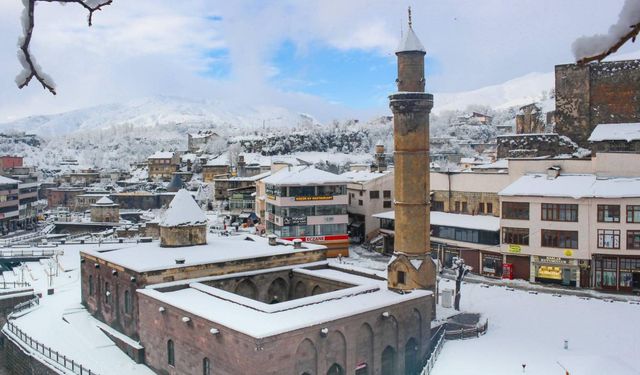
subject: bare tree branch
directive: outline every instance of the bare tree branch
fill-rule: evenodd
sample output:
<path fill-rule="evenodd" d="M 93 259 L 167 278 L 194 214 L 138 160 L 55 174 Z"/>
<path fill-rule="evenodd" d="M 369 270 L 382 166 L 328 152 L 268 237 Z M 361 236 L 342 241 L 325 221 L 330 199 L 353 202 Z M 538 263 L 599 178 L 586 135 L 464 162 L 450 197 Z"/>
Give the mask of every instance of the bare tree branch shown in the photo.
<path fill-rule="evenodd" d="M 19 40 L 18 58 L 23 68 L 21 72 L 16 78 L 16 83 L 20 89 L 28 85 L 34 77 L 46 90 L 56 96 L 55 85 L 51 77 L 44 73 L 41 68 L 36 62 L 30 51 L 30 44 L 35 23 L 34 18 L 34 10 L 36 2 L 76 3 L 80 5 L 88 11 L 88 26 L 92 26 L 92 21 L 93 13 L 112 3 L 113 0 L 23 0 L 25 8 L 22 17 L 23 35 Z"/>
<path fill-rule="evenodd" d="M 626 34 L 617 42 L 607 50 L 599 54 L 591 56 L 585 57 L 577 61 L 577 64 L 582 65 L 586 64 L 593 61 L 601 61 L 608 56 L 614 53 L 623 45 L 630 40 L 634 43 L 636 39 L 640 32 L 640 23 L 634 25 L 630 26 L 631 30 L 630 32 Z"/>

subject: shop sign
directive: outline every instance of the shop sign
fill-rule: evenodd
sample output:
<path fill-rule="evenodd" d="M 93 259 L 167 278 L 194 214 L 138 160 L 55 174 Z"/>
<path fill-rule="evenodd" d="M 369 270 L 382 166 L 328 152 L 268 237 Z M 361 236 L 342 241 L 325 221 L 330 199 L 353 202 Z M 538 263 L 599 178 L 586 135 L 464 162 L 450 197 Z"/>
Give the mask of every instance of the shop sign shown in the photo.
<path fill-rule="evenodd" d="M 521 253 L 521 246 L 517 245 L 510 244 L 508 248 L 508 252 L 511 253 Z"/>
<path fill-rule="evenodd" d="M 284 217 L 283 220 L 283 225 L 285 226 L 306 225 L 307 225 L 307 217 L 305 216 L 300 216 L 298 217 Z"/>
<path fill-rule="evenodd" d="M 267 198 L 270 200 L 276 200 L 276 196 L 274 195 L 267 195 Z"/>
<path fill-rule="evenodd" d="M 573 255 L 573 251 L 569 249 L 567 249 L 564 251 L 564 255 L 569 257 Z"/>
<path fill-rule="evenodd" d="M 333 200 L 333 196 L 296 196 L 295 199 L 295 201 L 316 201 Z"/>
<path fill-rule="evenodd" d="M 570 264 L 569 260 L 563 259 L 559 257 L 538 257 L 538 262 L 542 263 L 557 264 Z"/>

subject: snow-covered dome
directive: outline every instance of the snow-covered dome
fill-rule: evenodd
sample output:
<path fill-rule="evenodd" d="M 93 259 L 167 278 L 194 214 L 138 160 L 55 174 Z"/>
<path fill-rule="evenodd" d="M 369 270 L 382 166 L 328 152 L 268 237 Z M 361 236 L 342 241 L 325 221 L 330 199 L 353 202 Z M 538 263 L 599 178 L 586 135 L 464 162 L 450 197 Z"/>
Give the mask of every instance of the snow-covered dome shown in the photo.
<path fill-rule="evenodd" d="M 104 206 L 113 205 L 114 203 L 113 201 L 106 196 L 101 197 L 96 203 L 96 205 Z"/>
<path fill-rule="evenodd" d="M 207 219 L 204 213 L 187 190 L 181 188 L 177 193 L 160 221 L 160 226 L 168 227 L 191 226 L 207 225 Z"/>

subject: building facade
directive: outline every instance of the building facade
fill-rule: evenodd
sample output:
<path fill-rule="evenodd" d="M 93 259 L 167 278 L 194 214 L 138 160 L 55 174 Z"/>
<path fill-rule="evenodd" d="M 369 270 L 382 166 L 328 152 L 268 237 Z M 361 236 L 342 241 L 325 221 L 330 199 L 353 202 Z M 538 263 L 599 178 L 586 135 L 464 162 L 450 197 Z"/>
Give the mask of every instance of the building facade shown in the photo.
<path fill-rule="evenodd" d="M 379 222 L 373 215 L 393 209 L 394 191 L 394 177 L 393 170 L 378 171 L 352 171 L 343 173 L 341 176 L 351 180 L 347 185 L 348 203 L 347 210 L 349 217 L 349 236 L 356 242 L 364 242 L 369 241 L 378 234 Z"/>
<path fill-rule="evenodd" d="M 148 157 L 148 173 L 149 179 L 155 181 L 159 180 L 164 181 L 170 181 L 173 176 L 174 172 L 178 171 L 178 169 L 180 162 L 180 158 L 178 154 L 174 152 L 166 152 L 157 152 Z"/>

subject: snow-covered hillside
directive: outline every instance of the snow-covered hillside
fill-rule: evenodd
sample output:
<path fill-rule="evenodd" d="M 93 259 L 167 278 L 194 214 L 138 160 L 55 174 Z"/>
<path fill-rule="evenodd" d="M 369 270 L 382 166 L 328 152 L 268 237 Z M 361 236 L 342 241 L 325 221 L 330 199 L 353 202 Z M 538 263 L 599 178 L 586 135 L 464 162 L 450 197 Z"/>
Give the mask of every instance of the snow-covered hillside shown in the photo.
<path fill-rule="evenodd" d="M 123 103 L 108 104 L 52 115 L 33 116 L 6 123 L 0 125 L 0 132 L 8 132 L 21 131 L 46 136 L 57 136 L 76 132 L 110 128 L 124 125 L 138 127 L 152 127 L 160 125 L 200 124 L 209 126 L 214 125 L 230 127 L 253 128 L 262 127 L 263 123 L 268 125 L 289 126 L 298 126 L 306 124 L 312 124 L 316 122 L 311 116 L 292 112 L 283 108 L 262 106 L 253 107 L 222 101 L 189 99 L 161 96 L 144 98 Z"/>

